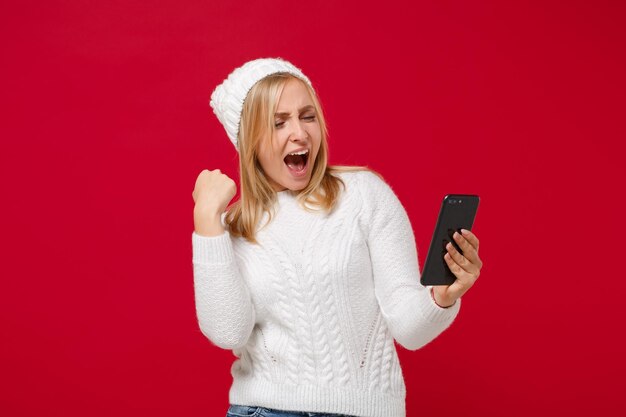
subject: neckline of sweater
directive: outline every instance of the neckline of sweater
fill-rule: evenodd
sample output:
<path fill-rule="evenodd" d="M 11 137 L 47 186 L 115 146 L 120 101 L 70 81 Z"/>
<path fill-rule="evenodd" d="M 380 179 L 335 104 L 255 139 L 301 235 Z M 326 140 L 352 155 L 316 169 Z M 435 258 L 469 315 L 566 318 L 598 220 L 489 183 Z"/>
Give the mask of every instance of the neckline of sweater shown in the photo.
<path fill-rule="evenodd" d="M 298 193 L 288 189 L 285 190 L 276 192 L 277 198 L 282 199 L 296 199 Z"/>

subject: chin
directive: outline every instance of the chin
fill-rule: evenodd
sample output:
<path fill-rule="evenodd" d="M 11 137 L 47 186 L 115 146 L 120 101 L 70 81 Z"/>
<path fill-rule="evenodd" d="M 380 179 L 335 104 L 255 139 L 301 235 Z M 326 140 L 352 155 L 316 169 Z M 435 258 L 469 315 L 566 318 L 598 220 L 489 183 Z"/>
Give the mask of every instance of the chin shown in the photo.
<path fill-rule="evenodd" d="M 306 181 L 300 181 L 294 182 L 290 181 L 284 185 L 282 186 L 292 191 L 300 191 L 307 187 L 310 181 L 309 177 Z"/>

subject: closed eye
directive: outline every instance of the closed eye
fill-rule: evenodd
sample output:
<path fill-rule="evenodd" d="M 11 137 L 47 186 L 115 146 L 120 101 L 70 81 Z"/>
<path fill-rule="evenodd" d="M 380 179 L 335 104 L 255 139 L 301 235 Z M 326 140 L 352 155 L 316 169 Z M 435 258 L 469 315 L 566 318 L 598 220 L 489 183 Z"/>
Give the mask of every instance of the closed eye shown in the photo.
<path fill-rule="evenodd" d="M 317 116 L 313 115 L 308 115 L 310 116 L 306 116 L 302 117 L 302 119 L 308 122 L 311 122 L 315 120 Z M 274 128 L 280 128 L 284 126 L 285 122 L 283 121 L 276 121 L 274 126 L 276 127 Z"/>

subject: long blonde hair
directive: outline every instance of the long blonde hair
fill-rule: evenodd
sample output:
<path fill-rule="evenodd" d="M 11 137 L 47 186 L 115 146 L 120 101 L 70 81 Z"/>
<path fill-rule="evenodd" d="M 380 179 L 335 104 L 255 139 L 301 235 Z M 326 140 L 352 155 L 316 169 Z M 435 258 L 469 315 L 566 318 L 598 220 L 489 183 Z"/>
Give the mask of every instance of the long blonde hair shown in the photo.
<path fill-rule="evenodd" d="M 323 210 L 329 212 L 334 208 L 340 193 L 340 184 L 345 187 L 343 181 L 333 174 L 339 172 L 370 170 L 366 166 L 328 166 L 327 128 L 320 103 L 314 90 L 307 83 L 288 73 L 277 73 L 268 76 L 256 83 L 248 93 L 243 105 L 238 138 L 240 185 L 240 199 L 229 207 L 225 220 L 232 236 L 242 236 L 251 243 L 258 243 L 256 239 L 257 227 L 266 211 L 269 215 L 269 222 L 274 214 L 273 209 L 277 196 L 276 192 L 270 184 L 258 160 L 258 151 L 261 141 L 271 141 L 274 128 L 274 116 L 280 96 L 285 85 L 292 78 L 300 81 L 305 85 L 314 104 L 321 132 L 320 148 L 313 166 L 311 178 L 308 185 L 300 191 L 296 198 L 301 207 L 310 211 Z"/>

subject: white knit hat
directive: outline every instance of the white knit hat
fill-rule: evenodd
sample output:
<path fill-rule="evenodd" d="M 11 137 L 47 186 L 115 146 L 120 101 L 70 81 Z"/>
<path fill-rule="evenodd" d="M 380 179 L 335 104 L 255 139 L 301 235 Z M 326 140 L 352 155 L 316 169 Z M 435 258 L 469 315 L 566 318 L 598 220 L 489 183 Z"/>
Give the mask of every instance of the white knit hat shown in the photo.
<path fill-rule="evenodd" d="M 296 67 L 287 61 L 280 58 L 262 58 L 254 60 L 248 62 L 233 71 L 221 84 L 216 87 L 211 96 L 210 104 L 217 117 L 224 127 L 229 138 L 238 150 L 237 141 L 241 115 L 244 101 L 249 91 L 255 83 L 269 75 L 281 72 L 289 73 L 301 79 L 311 86 L 310 80 Z"/>

